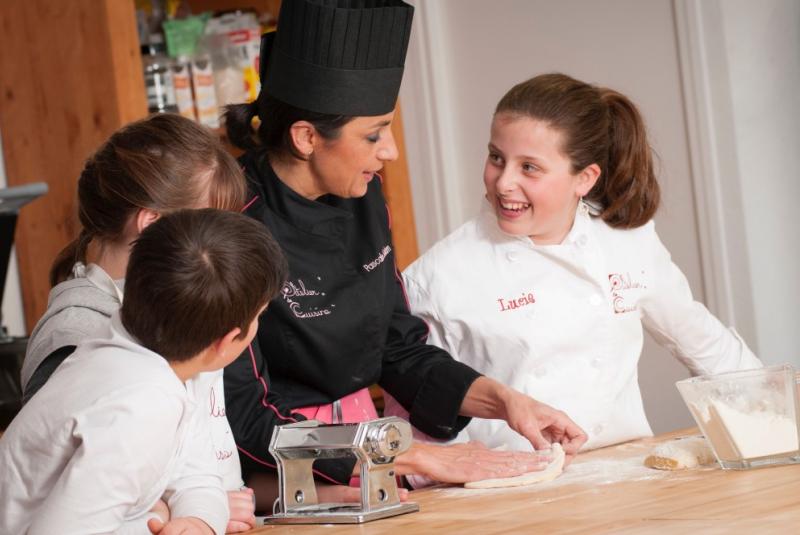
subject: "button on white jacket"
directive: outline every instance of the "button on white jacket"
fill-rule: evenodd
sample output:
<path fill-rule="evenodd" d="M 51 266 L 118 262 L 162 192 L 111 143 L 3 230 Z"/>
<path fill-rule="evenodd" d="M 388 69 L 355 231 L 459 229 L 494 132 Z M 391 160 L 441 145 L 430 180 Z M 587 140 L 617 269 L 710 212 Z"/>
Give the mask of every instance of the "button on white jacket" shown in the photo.
<path fill-rule="evenodd" d="M 412 312 L 428 322 L 431 331 L 429 341 L 480 372 L 565 412 L 590 435 L 585 448 L 595 448 L 652 434 L 644 412 L 637 376 L 637 365 L 643 345 L 643 326 L 696 375 L 762 366 L 735 331 L 726 328 L 702 305 L 694 300 L 687 281 L 657 236 L 653 222 L 632 230 L 614 229 L 590 214 L 583 203 L 577 212 L 573 227 L 562 244 L 537 246 L 528 237 L 513 237 L 500 232 L 493 212 L 486 210 L 437 244 L 403 273 Z M 532 449 L 528 441 L 510 429 L 504 421 L 473 419 L 458 440 L 480 440 L 492 448 L 505 445 L 513 449 Z"/>

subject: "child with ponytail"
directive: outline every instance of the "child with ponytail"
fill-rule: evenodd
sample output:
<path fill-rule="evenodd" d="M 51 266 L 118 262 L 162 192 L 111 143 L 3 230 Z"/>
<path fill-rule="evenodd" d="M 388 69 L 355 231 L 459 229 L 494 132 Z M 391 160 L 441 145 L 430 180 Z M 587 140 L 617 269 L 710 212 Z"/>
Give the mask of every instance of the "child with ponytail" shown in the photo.
<path fill-rule="evenodd" d="M 585 448 L 594 448 L 651 435 L 637 380 L 637 366 L 642 349 L 644 328 L 696 375 L 759 367 L 761 363 L 734 330 L 726 328 L 700 303 L 693 299 L 687 280 L 659 239 L 652 219 L 659 205 L 659 189 L 642 117 L 633 103 L 619 92 L 586 84 L 562 74 L 548 74 L 535 77 L 512 88 L 499 102 L 493 119 L 484 176 L 487 202 L 482 213 L 437 244 L 403 273 L 412 312 L 428 321 L 431 332 L 429 341 L 447 350 L 458 360 L 506 384 L 569 414 L 590 436 Z M 478 440 L 490 447 L 529 448 L 502 420 L 475 420 L 464 430 L 458 440 Z"/>

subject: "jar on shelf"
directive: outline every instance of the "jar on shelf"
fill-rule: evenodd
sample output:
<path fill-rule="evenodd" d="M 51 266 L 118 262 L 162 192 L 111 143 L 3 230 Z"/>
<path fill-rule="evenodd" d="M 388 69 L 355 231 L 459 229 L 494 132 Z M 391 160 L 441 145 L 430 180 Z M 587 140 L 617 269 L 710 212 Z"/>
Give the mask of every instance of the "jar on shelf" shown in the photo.
<path fill-rule="evenodd" d="M 172 69 L 172 62 L 167 55 L 163 35 L 159 34 L 151 34 L 148 43 L 141 46 L 141 50 L 149 113 L 172 112 L 176 113 L 179 111 L 176 101 Z"/>

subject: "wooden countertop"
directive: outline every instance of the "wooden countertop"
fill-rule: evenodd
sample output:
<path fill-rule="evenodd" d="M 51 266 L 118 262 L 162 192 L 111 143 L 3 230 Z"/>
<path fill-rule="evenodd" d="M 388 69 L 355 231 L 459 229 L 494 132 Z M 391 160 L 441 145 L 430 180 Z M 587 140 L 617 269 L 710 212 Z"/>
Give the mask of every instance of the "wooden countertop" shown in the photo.
<path fill-rule="evenodd" d="M 773 467 L 747 471 L 724 471 L 716 467 L 670 472 L 654 470 L 644 467 L 642 463 L 654 444 L 694 432 L 689 430 L 614 446 L 582 454 L 554 481 L 533 486 L 491 490 L 469 490 L 459 487 L 442 487 L 411 492 L 409 497 L 420 505 L 419 512 L 357 525 L 286 525 L 264 526 L 248 533 L 281 535 L 288 534 L 324 533 L 328 535 L 353 534 L 368 535 L 449 533 L 509 534 L 514 533 L 571 534 L 629 534 L 656 533 L 660 535 L 697 532 L 705 534 L 751 533 L 780 534 L 795 532 L 800 524 L 800 465 Z"/>

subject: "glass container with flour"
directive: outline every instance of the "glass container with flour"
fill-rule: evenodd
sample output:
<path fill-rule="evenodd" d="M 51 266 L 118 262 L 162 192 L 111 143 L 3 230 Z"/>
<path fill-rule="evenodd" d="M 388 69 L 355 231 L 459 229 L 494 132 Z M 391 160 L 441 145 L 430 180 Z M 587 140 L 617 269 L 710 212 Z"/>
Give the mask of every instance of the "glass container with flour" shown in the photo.
<path fill-rule="evenodd" d="M 798 433 L 798 399 L 794 369 L 789 364 L 758 369 L 695 377 L 677 382 L 676 386 L 701 430 L 709 442 L 720 465 L 726 469 L 745 469 L 778 464 L 800 463 L 800 441 Z"/>

